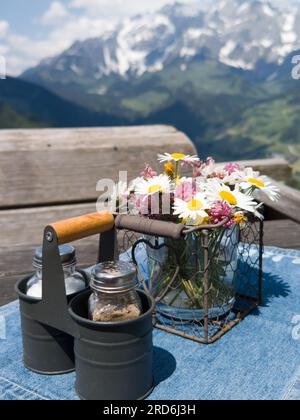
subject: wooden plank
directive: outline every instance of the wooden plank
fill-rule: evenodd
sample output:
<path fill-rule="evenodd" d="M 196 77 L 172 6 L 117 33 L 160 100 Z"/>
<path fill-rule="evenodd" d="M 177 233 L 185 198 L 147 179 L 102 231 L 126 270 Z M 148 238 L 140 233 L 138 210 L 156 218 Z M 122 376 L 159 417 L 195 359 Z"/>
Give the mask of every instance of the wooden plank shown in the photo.
<path fill-rule="evenodd" d="M 159 168 L 156 154 L 173 151 L 178 151 L 188 154 L 196 154 L 195 148 L 186 135 L 177 131 L 172 127 L 158 126 L 135 127 L 74 129 L 0 130 L 0 208 L 9 208 L 39 205 L 75 203 L 95 200 L 99 194 L 96 190 L 97 182 L 104 177 L 117 181 L 119 177 L 119 171 L 128 171 L 129 180 L 138 176 L 143 169 L 146 162 L 151 164 L 155 168 Z"/>
<path fill-rule="evenodd" d="M 261 196 L 262 201 L 271 209 L 278 213 L 282 215 L 283 218 L 289 218 L 295 222 L 300 223 L 300 191 L 294 189 L 284 185 L 277 183 L 277 185 L 280 190 L 281 197 L 278 202 L 272 202 L 268 197 L 263 194 Z"/>
<path fill-rule="evenodd" d="M 88 204 L 42 207 L 24 209 L 10 210 L 6 210 L 0 211 L 1 231 L 1 242 L 0 247 L 12 247 L 18 245 L 24 248 L 30 244 L 38 245 L 42 243 L 43 231 L 46 225 L 58 221 L 94 212 L 96 211 L 96 207 L 95 203 Z"/>
<path fill-rule="evenodd" d="M 151 125 L 149 126 L 114 127 L 88 128 L 60 128 L 32 129 L 0 130 L 0 142 L 2 151 L 17 151 L 21 150 L 26 151 L 46 150 L 53 148 L 62 150 L 71 149 L 82 149 L 86 147 L 91 148 L 91 147 L 98 148 L 100 143 L 103 143 L 101 147 L 111 148 L 111 142 L 116 143 L 123 139 L 129 144 L 137 146 L 136 139 L 145 136 L 144 143 L 151 146 L 151 139 L 158 136 L 175 135 L 179 132 L 174 127 L 162 125 Z M 107 139 L 110 139 L 110 142 L 106 143 Z M 119 144 L 114 145 L 119 146 Z"/>
<path fill-rule="evenodd" d="M 294 222 L 290 220 L 278 220 L 274 221 L 265 221 L 265 227 L 264 242 L 266 246 L 272 246 L 290 249 L 300 250 L 300 224 Z"/>

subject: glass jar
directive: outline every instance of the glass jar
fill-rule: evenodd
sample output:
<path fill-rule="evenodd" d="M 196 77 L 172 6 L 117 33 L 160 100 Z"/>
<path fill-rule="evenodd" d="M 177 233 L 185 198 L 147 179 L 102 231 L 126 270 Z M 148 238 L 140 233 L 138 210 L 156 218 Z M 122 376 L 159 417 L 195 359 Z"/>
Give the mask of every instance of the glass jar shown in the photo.
<path fill-rule="evenodd" d="M 59 247 L 60 256 L 64 274 L 66 291 L 67 296 L 69 296 L 79 292 L 83 290 L 87 287 L 86 281 L 83 274 L 82 274 L 76 270 L 76 266 L 77 262 L 76 257 L 75 248 L 69 245 L 64 245 Z M 34 276 L 28 281 L 27 285 L 26 294 L 30 297 L 41 299 L 42 297 L 42 290 L 43 248 L 39 246 L 36 250 L 33 262 L 33 266 L 36 271 Z"/>
<path fill-rule="evenodd" d="M 110 262 L 99 264 L 92 269 L 91 276 L 91 289 L 94 291 L 89 300 L 89 319 L 95 322 L 116 322 L 132 320 L 138 317 L 142 314 L 142 303 L 136 289 L 138 285 L 137 274 L 135 265 L 129 262 L 120 262 Z"/>
<path fill-rule="evenodd" d="M 205 256 L 201 233 L 195 232 L 180 240 L 157 238 L 146 236 L 145 238 L 153 247 L 147 246 L 146 251 L 149 275 L 146 282 L 150 292 L 157 301 L 156 309 L 159 313 L 174 320 L 187 322 L 197 320 L 201 323 L 206 315 L 204 310 L 205 300 L 204 280 L 205 268 Z M 234 306 L 236 293 L 236 282 L 238 271 L 240 231 L 237 225 L 227 229 L 214 229 L 209 232 L 209 265 L 207 269 L 209 278 L 209 288 L 208 299 L 210 319 L 216 319 L 228 314 Z M 177 268 L 179 271 L 175 277 Z"/>

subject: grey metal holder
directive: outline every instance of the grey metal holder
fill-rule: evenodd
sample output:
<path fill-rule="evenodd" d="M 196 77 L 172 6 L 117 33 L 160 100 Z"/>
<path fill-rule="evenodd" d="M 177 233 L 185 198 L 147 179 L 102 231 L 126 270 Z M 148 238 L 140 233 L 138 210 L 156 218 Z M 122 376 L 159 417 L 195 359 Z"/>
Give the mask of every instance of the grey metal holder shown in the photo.
<path fill-rule="evenodd" d="M 26 286 L 30 278 L 25 278 L 16 284 L 16 292 L 19 294 L 21 322 L 23 343 L 23 360 L 26 368 L 40 374 L 49 375 L 58 375 L 70 373 L 75 370 L 74 344 L 73 329 L 70 324 L 70 330 L 66 329 L 64 333 L 60 328 L 60 323 L 55 324 L 56 314 L 52 319 L 52 314 L 54 314 L 57 306 L 50 311 L 47 318 L 47 308 L 49 308 L 44 302 L 26 295 Z M 68 307 L 68 304 L 76 295 L 65 297 L 66 303 L 64 306 Z M 57 329 L 49 325 L 57 325 Z"/>
<path fill-rule="evenodd" d="M 98 262 L 114 260 L 116 238 L 113 215 L 106 213 L 100 214 L 96 213 L 47 226 L 44 233 L 43 248 L 43 283 L 41 300 L 28 297 L 26 291 L 27 278 L 18 282 L 16 288 L 20 301 L 25 366 L 38 373 L 49 375 L 67 373 L 73 370 L 76 365 L 77 384 L 76 388 L 81 398 L 98 400 L 109 399 L 140 399 L 151 392 L 153 386 L 152 369 L 152 313 L 154 309 L 154 300 L 140 291 L 144 312 L 140 318 L 129 322 L 98 324 L 87 319 L 89 291 L 85 291 L 69 297 L 66 296 L 64 277 L 58 246 L 100 233 L 100 246 Z"/>
<path fill-rule="evenodd" d="M 152 316 L 155 304 L 153 299 L 140 290 L 139 293 L 143 308 L 143 315 L 133 320 L 114 323 L 95 323 L 87 319 L 87 304 L 91 291 L 79 295 L 71 302 L 70 313 L 79 333 L 75 340 L 76 368 L 76 391 L 80 398 L 86 400 L 98 400 L 100 395 L 103 400 L 142 400 L 152 392 L 154 383 L 152 370 L 153 356 L 152 331 L 153 331 Z"/>

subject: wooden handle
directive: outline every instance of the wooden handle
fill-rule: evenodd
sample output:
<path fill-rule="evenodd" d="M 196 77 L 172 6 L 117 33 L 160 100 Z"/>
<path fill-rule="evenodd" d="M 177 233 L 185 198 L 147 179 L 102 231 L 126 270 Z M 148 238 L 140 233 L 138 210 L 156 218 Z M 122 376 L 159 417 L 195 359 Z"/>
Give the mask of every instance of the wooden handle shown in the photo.
<path fill-rule="evenodd" d="M 95 213 L 82 216 L 54 223 L 49 226 L 55 230 L 57 236 L 59 245 L 73 242 L 90 236 L 107 232 L 114 227 L 114 217 L 111 213 L 107 212 L 103 212 L 101 213 Z"/>
<path fill-rule="evenodd" d="M 149 235 L 158 236 L 174 239 L 181 239 L 185 227 L 183 224 L 179 224 L 168 222 L 156 220 L 151 220 L 145 217 L 138 216 L 118 215 L 115 221 L 115 225 L 117 229 L 124 229 L 129 230 L 140 233 Z"/>

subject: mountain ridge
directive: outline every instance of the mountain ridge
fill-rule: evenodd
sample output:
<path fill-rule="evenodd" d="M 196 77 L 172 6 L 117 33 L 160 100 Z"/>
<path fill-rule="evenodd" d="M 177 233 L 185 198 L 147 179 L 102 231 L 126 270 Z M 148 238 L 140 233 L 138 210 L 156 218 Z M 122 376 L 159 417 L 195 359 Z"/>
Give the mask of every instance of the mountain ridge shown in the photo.
<path fill-rule="evenodd" d="M 191 61 L 202 59 L 211 59 L 229 66 L 258 74 L 258 78 L 266 78 L 272 75 L 277 66 L 281 64 L 289 53 L 300 48 L 300 9 L 288 9 L 282 10 L 273 6 L 268 1 L 252 0 L 219 0 L 206 11 L 188 8 L 189 13 L 184 12 L 188 6 L 177 3 L 166 6 L 155 13 L 134 16 L 123 21 L 112 30 L 100 37 L 74 43 L 69 49 L 55 57 L 44 60 L 38 66 L 23 73 L 22 78 L 29 80 L 33 78 L 44 84 L 57 82 L 63 85 L 68 80 L 76 84 L 82 85 L 92 93 L 96 93 L 100 81 L 110 76 L 116 76 L 127 79 L 137 78 L 147 73 L 157 73 L 174 62 L 184 71 Z"/>

